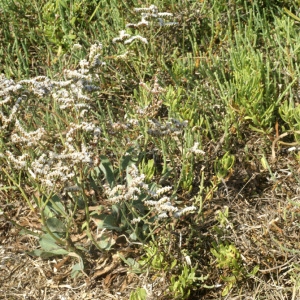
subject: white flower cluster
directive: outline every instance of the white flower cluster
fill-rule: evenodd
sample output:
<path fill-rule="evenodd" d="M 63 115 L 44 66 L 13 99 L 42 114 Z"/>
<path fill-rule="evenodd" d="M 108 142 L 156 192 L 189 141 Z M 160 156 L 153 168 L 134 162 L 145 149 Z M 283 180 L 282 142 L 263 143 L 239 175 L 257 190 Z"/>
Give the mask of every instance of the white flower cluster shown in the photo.
<path fill-rule="evenodd" d="M 151 196 L 152 200 L 148 200 L 144 201 L 145 205 L 152 208 L 153 209 L 157 212 L 157 216 L 159 219 L 169 217 L 167 216 L 172 216 L 176 218 L 178 218 L 183 215 L 189 212 L 196 210 L 196 206 L 191 206 L 180 209 L 176 206 L 172 205 L 170 197 L 166 196 L 162 196 L 166 193 L 169 192 L 172 188 L 168 186 L 156 190 L 155 192 L 148 192 Z"/>
<path fill-rule="evenodd" d="M 176 22 L 165 22 L 163 18 L 172 17 L 173 17 L 173 13 L 163 12 L 158 12 L 158 8 L 154 5 L 149 6 L 151 7 L 145 8 L 135 8 L 134 11 L 139 12 L 141 12 L 141 19 L 139 22 L 135 23 L 130 23 L 126 24 L 126 28 L 134 28 L 145 27 L 149 25 L 150 25 L 150 23 L 148 19 L 152 19 L 157 20 L 157 24 L 159 24 L 159 26 L 171 26 L 178 25 L 178 23 Z M 122 42 L 125 44 L 130 44 L 135 40 L 139 40 L 147 45 L 148 43 L 147 39 L 139 35 L 132 36 L 124 30 L 121 31 L 119 31 L 119 36 L 115 38 L 112 40 L 114 43 L 118 42 Z"/>
<path fill-rule="evenodd" d="M 1 86 L 0 93 L 0 97 L 6 96 L 12 93 L 16 93 L 23 88 L 21 84 L 17 84 L 11 79 L 9 79 L 5 78 L 4 74 L 1 74 L 0 77 L 0 88 Z M 1 101 L 0 103 L 2 104 L 5 102 Z"/>
<path fill-rule="evenodd" d="M 128 173 L 129 179 L 125 185 L 117 185 L 111 189 L 109 186 L 105 186 L 105 192 L 108 197 L 108 199 L 112 204 L 128 201 L 138 200 L 140 195 L 144 195 L 142 200 L 145 205 L 146 206 L 153 210 L 158 219 L 165 218 L 171 216 L 178 218 L 188 212 L 196 210 L 196 207 L 192 206 L 180 209 L 172 205 L 170 197 L 164 195 L 172 189 L 172 187 L 168 186 L 156 189 L 156 191 L 150 190 L 149 186 L 144 181 L 145 177 L 146 176 L 142 174 L 140 175 L 136 166 L 132 164 L 128 169 Z M 134 218 L 131 222 L 134 224 L 140 222 L 142 216 Z"/>
<path fill-rule="evenodd" d="M 89 153 L 85 145 L 83 143 L 80 150 L 76 150 L 75 147 L 68 143 L 65 143 L 65 149 L 60 153 L 58 153 L 51 151 L 42 154 L 37 158 L 31 162 L 27 169 L 32 178 L 38 181 L 47 188 L 52 189 L 58 186 L 62 187 L 70 181 L 75 175 L 76 167 L 84 165 L 93 165 L 93 159 L 91 153 Z"/>
<path fill-rule="evenodd" d="M 199 143 L 197 142 L 195 142 L 192 148 L 190 148 L 188 152 L 196 155 L 205 155 L 205 152 L 203 150 L 199 149 Z"/>
<path fill-rule="evenodd" d="M 148 121 L 151 128 L 147 131 L 149 135 L 156 136 L 178 135 L 182 133 L 183 129 L 188 125 L 188 121 L 184 120 L 186 121 L 180 122 L 180 121 L 173 118 L 171 118 L 169 122 L 168 120 L 165 124 L 160 123 L 159 121 L 154 119 Z"/>
<path fill-rule="evenodd" d="M 128 58 L 129 57 L 133 56 L 134 54 L 134 52 L 130 51 L 126 51 L 122 54 L 117 55 L 114 57 L 118 60 L 122 60 L 122 61 Z"/>
<path fill-rule="evenodd" d="M 116 185 L 115 187 L 111 188 L 107 186 L 105 186 L 105 191 L 108 197 L 110 202 L 115 203 L 132 200 L 137 200 L 139 195 L 145 190 L 147 190 L 148 186 L 144 183 L 145 175 L 138 175 L 138 170 L 136 166 L 132 165 L 132 166 L 128 167 L 128 174 L 131 178 L 131 180 L 127 180 L 127 185 Z"/>
<path fill-rule="evenodd" d="M 26 153 L 20 156 L 16 157 L 9 151 L 8 150 L 4 153 L 6 154 L 0 153 L 0 158 L 8 159 L 9 163 L 11 163 L 14 169 L 20 170 L 26 168 L 27 164 L 27 160 L 29 157 L 30 156 Z"/>
<path fill-rule="evenodd" d="M 152 94 L 155 95 L 161 94 L 161 93 L 165 91 L 165 89 L 161 87 L 158 81 L 158 79 L 156 76 L 155 79 L 154 84 L 152 89 L 147 86 L 146 83 L 145 83 L 142 81 L 138 84 Z"/>
<path fill-rule="evenodd" d="M 73 125 L 66 135 L 67 136 L 64 148 L 61 152 L 55 152 L 51 150 L 41 154 L 31 162 L 28 154 L 24 154 L 20 156 L 16 157 L 9 150 L 4 153 L 7 155 L 1 154 L 0 157 L 5 158 L 11 163 L 14 168 L 27 170 L 31 177 L 41 183 L 44 187 L 52 189 L 57 186 L 61 187 L 75 176 L 74 170 L 76 170 L 76 166 L 88 165 L 93 166 L 93 159 L 92 155 L 84 144 L 81 145 L 81 149 L 77 150 L 71 143 L 73 140 L 73 135 L 76 130 L 80 129 L 87 132 L 92 131 L 97 134 L 99 134 L 98 127 L 96 127 L 91 124 L 85 123 L 78 125 L 73 124 Z"/>
<path fill-rule="evenodd" d="M 77 172 L 85 166 L 92 167 L 95 156 L 90 152 L 98 142 L 101 135 L 101 129 L 92 122 L 83 121 L 84 114 L 90 110 L 89 102 L 91 101 L 88 93 L 99 90 L 98 75 L 93 71 L 95 67 L 105 65 L 99 59 L 103 45 L 99 44 L 92 45 L 87 60 L 80 61 L 78 70 L 65 70 L 65 80 L 55 81 L 45 76 L 41 76 L 16 82 L 10 79 L 6 79 L 4 75 L 0 75 L 0 130 L 10 129 L 6 134 L 8 148 L 0 154 L 1 160 L 5 160 L 11 169 L 26 170 L 31 177 L 48 189 L 61 188 L 72 185 L 73 179 Z M 32 105 L 37 104 L 37 114 L 39 109 L 51 112 L 51 107 L 57 104 L 60 109 L 76 116 L 76 123 L 68 123 L 66 131 L 53 134 L 52 129 L 48 133 L 46 126 L 41 126 L 37 129 L 28 129 L 35 126 L 35 121 L 31 122 L 27 115 L 26 107 L 27 101 Z M 46 97 L 49 108 L 45 107 L 43 101 Z M 12 145 L 13 149 L 21 149 L 22 153 L 9 149 Z M 79 45 L 73 47 L 78 49 Z"/>
<path fill-rule="evenodd" d="M 20 105 L 21 100 L 22 102 L 22 97 L 18 97 L 15 103 L 10 111 L 10 113 L 8 117 L 4 115 L 3 111 L 0 111 L 0 120 L 2 123 L 0 129 L 4 129 L 8 127 L 8 126 L 15 118 L 15 117 Z M 0 105 L 6 104 L 11 101 L 12 98 L 9 96 L 2 101 Z M 1 90 L 1 85 L 0 88 Z"/>
<path fill-rule="evenodd" d="M 135 40 L 139 40 L 144 43 L 147 44 L 149 44 L 148 43 L 147 39 L 139 35 L 132 36 L 129 34 L 124 30 L 123 30 L 119 32 L 119 36 L 115 38 L 112 40 L 114 43 L 119 42 L 124 42 L 124 44 L 130 44 Z"/>
<path fill-rule="evenodd" d="M 160 26 L 171 26 L 178 25 L 178 23 L 176 22 L 166 22 L 162 19 L 164 18 L 173 17 L 173 13 L 163 12 L 158 12 L 158 8 L 154 5 L 149 6 L 151 7 L 145 8 L 135 8 L 134 11 L 138 12 L 142 12 L 141 15 L 141 20 L 139 23 L 135 24 L 127 24 L 126 27 L 134 27 L 134 28 L 142 26 L 147 26 L 149 23 L 147 19 L 152 18 L 157 20 Z"/>
<path fill-rule="evenodd" d="M 19 83 L 20 84 L 23 86 L 25 85 L 26 86 L 27 85 L 32 92 L 36 95 L 40 97 L 43 97 L 49 94 L 56 84 L 57 84 L 59 87 L 60 83 L 57 83 L 49 78 L 45 76 L 39 76 L 32 79 L 21 80 Z"/>
<path fill-rule="evenodd" d="M 78 44 L 74 44 L 72 48 L 73 51 L 80 50 L 82 49 L 82 45 Z"/>
<path fill-rule="evenodd" d="M 66 70 L 65 73 L 66 80 L 60 81 L 56 81 L 44 76 L 40 76 L 30 79 L 22 80 L 17 83 L 11 79 L 7 79 L 4 75 L 0 75 L 0 97 L 5 98 L 0 103 L 0 107 L 15 102 L 13 106 L 10 110 L 9 116 L 5 115 L 1 109 L 0 114 L 0 119 L 2 128 L 6 128 L 11 122 L 15 120 L 15 116 L 19 108 L 21 101 L 24 96 L 26 100 L 28 94 L 32 94 L 37 96 L 40 98 L 47 96 L 51 97 L 59 103 L 61 109 L 67 109 L 72 108 L 78 111 L 87 110 L 91 107 L 85 102 L 90 102 L 90 97 L 85 93 L 88 92 L 88 93 L 99 90 L 99 86 L 92 83 L 99 78 L 97 74 L 92 74 L 92 70 L 96 67 L 100 67 L 106 64 L 100 60 L 102 45 L 98 43 L 91 46 L 89 56 L 89 60 L 84 60 L 80 61 L 80 70 Z M 17 102 L 13 99 L 15 94 L 23 96 L 17 98 Z"/>
<path fill-rule="evenodd" d="M 131 35 L 127 33 L 126 32 L 125 30 L 121 30 L 120 32 L 119 30 L 119 37 L 117 37 L 112 40 L 114 42 L 112 43 L 121 42 L 130 37 Z"/>
<path fill-rule="evenodd" d="M 123 42 L 125 43 L 123 44 L 131 44 L 135 39 L 136 41 L 136 39 L 141 41 L 145 44 L 149 44 L 148 43 L 147 39 L 139 35 L 136 35 L 131 37 Z"/>
<path fill-rule="evenodd" d="M 81 130 L 84 132 L 89 132 L 93 133 L 93 136 L 94 138 L 92 143 L 95 144 L 98 140 L 100 136 L 101 132 L 101 129 L 94 124 L 92 123 L 84 122 L 82 122 L 79 124 L 70 123 L 70 127 L 66 134 L 66 146 L 67 144 L 70 148 L 71 147 L 70 143 L 73 142 L 75 136 L 78 131 Z"/>
<path fill-rule="evenodd" d="M 11 141 L 15 144 L 20 144 L 24 147 L 25 146 L 28 148 L 32 147 L 37 145 L 46 134 L 46 130 L 42 127 L 37 129 L 37 130 L 30 132 L 26 132 L 21 125 L 19 121 L 20 120 L 16 120 L 15 125 L 16 131 L 18 131 L 18 135 L 17 133 L 12 134 L 11 137 Z"/>

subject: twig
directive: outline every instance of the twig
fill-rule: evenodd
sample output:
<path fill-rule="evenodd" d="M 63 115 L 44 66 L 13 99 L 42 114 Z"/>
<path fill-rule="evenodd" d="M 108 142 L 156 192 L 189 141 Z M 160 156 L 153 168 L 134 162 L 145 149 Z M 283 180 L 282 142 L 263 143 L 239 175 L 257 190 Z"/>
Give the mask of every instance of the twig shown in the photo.
<path fill-rule="evenodd" d="M 290 134 L 296 134 L 294 133 L 300 134 L 300 131 L 293 131 L 289 132 L 286 132 L 282 134 L 275 138 L 272 144 L 272 161 L 274 162 L 276 160 L 275 147 L 276 143 L 282 138 Z M 293 143 L 292 143 L 293 145 L 295 144 Z"/>
<path fill-rule="evenodd" d="M 282 265 L 267 269 L 262 269 L 264 270 L 259 269 L 259 272 L 264 273 L 269 273 L 269 272 L 277 269 L 281 269 L 285 266 L 289 264 L 294 258 L 293 256 L 293 258 L 286 262 L 287 263 L 282 264 Z"/>

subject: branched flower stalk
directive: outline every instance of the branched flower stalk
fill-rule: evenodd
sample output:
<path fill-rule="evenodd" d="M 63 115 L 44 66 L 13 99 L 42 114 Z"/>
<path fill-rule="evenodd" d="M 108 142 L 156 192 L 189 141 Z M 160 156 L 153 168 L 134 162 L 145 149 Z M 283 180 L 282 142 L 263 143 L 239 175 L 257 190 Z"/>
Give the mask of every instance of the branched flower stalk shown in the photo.
<path fill-rule="evenodd" d="M 130 23 L 126 24 L 126 28 L 132 28 L 136 29 L 149 26 L 151 25 L 155 26 L 156 25 L 160 27 L 167 26 L 175 26 L 179 24 L 176 22 L 165 22 L 164 18 L 174 17 L 172 13 L 164 12 L 158 12 L 158 8 L 154 5 L 149 6 L 151 7 L 145 8 L 135 8 L 134 11 L 141 14 L 141 20 L 136 23 Z M 148 44 L 148 40 L 144 37 L 140 35 L 136 35 L 132 36 L 125 30 L 119 31 L 119 36 L 113 39 L 113 43 L 122 42 L 125 44 L 131 44 L 133 41 L 138 40 L 145 44 Z"/>
<path fill-rule="evenodd" d="M 16 82 L 1 75 L 0 80 L 0 139 L 1 145 L 0 160 L 7 180 L 17 188 L 30 209 L 40 215 L 45 233 L 59 245 L 72 252 L 77 252 L 71 238 L 72 228 L 76 227 L 75 218 L 81 200 L 84 205 L 84 219 L 80 229 L 85 231 L 91 243 L 101 250 L 92 228 L 89 208 L 91 201 L 98 200 L 87 194 L 87 190 L 91 190 L 91 182 L 99 195 L 99 190 L 104 189 L 109 208 L 119 206 L 124 221 L 133 239 L 138 239 L 142 242 L 153 234 L 157 227 L 161 226 L 161 219 L 178 218 L 197 209 L 193 206 L 179 207 L 175 206 L 175 198 L 167 195 L 173 189 L 168 186 L 160 187 L 153 183 L 146 182 L 144 174 L 140 174 L 134 163 L 127 167 L 126 178 L 120 177 L 120 184 L 102 186 L 101 178 L 92 179 L 92 175 L 99 170 L 102 142 L 109 143 L 98 124 L 98 120 L 92 112 L 95 106 L 95 98 L 101 94 L 101 74 L 106 64 L 102 60 L 102 45 L 98 43 L 91 46 L 88 56 L 80 61 L 77 70 L 64 70 L 62 80 L 54 80 L 45 76 L 41 76 Z M 103 124 L 104 130 L 112 135 L 136 129 L 143 123 L 146 124 L 146 143 L 148 137 L 165 139 L 163 146 L 166 151 L 167 139 L 174 139 L 176 143 L 189 123 L 173 118 L 166 120 L 157 119 L 156 114 L 162 104 L 161 95 L 166 90 L 159 84 L 157 75 L 152 88 L 141 80 L 140 87 L 150 95 L 153 101 L 142 106 L 136 105 L 136 118 L 125 117 L 124 123 L 120 121 Z M 173 22 L 165 22 L 164 18 L 173 17 L 168 13 L 159 13 L 157 7 L 135 9 L 142 17 L 141 21 L 135 24 L 128 24 L 125 28 L 147 26 L 154 22 L 157 26 L 166 26 L 177 25 Z M 112 41 L 131 44 L 135 39 L 147 44 L 148 40 L 140 35 L 132 36 L 124 30 Z M 63 235 L 57 235 L 53 228 L 52 221 L 64 224 L 58 230 L 64 230 Z M 35 191 L 33 195 L 24 188 L 23 181 Z M 140 232 L 143 223 L 147 229 L 141 236 Z M 78 44 L 74 44 L 73 52 L 82 47 Z M 190 152 L 198 153 L 197 144 Z M 164 157 L 164 173 L 167 164 Z M 41 119 L 41 115 L 47 118 Z"/>
<path fill-rule="evenodd" d="M 128 226 L 136 233 L 138 224 L 142 221 L 149 226 L 149 230 L 148 237 L 153 235 L 153 233 L 159 225 L 159 220 L 166 218 L 178 218 L 197 209 L 195 206 L 190 206 L 182 208 L 179 208 L 172 203 L 173 201 L 169 196 L 165 195 L 173 189 L 170 186 L 160 187 L 145 183 L 145 174 L 140 174 L 136 166 L 132 164 L 131 166 L 127 168 L 127 177 L 126 184 L 118 185 L 111 187 L 109 185 L 105 185 L 105 192 L 110 202 L 119 206 Z M 140 212 L 140 210 L 135 208 L 135 203 L 141 202 L 146 210 L 146 211 Z M 131 225 L 136 225 L 135 229 Z"/>
<path fill-rule="evenodd" d="M 1 133 L 0 137 L 2 150 L 0 156 L 3 172 L 6 176 L 7 180 L 17 188 L 32 211 L 39 211 L 43 225 L 47 233 L 60 245 L 67 247 L 69 251 L 75 251 L 69 236 L 78 202 L 74 201 L 74 208 L 65 210 L 52 199 L 57 196 L 62 202 L 64 193 L 70 192 L 70 187 L 77 183 L 76 188 L 82 193 L 86 178 L 82 173 L 87 174 L 88 170 L 94 167 L 94 159 L 98 153 L 94 150 L 101 137 L 101 130 L 95 123 L 91 114 L 87 115 L 93 104 L 92 94 L 100 92 L 99 71 L 105 64 L 100 59 L 102 48 L 102 44 L 96 44 L 91 47 L 88 59 L 80 62 L 78 70 L 64 70 L 65 79 L 58 81 L 53 80 L 45 76 L 41 76 L 16 82 L 1 75 L 0 80 L 0 123 Z M 52 217 L 53 213 L 49 211 L 49 207 L 66 220 L 67 225 L 65 238 L 58 237 L 52 232 L 47 223 L 47 219 Z M 35 194 L 29 195 L 22 183 L 26 179 L 35 190 Z M 54 117 L 42 121 L 39 116 L 49 114 L 49 111 Z M 88 199 L 84 199 L 88 203 Z"/>

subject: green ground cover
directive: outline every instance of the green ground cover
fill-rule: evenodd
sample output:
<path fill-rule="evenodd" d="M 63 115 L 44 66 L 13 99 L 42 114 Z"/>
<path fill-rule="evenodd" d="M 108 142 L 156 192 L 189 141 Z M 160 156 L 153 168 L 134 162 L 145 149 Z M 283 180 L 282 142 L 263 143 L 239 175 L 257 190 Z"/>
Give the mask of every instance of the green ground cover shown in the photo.
<path fill-rule="evenodd" d="M 36 245 L 25 252 L 31 256 L 45 259 L 71 257 L 69 277 L 75 280 L 87 275 L 97 282 L 121 265 L 139 278 L 134 289 L 127 292 L 127 299 L 235 299 L 294 299 L 299 295 L 299 214 L 298 191 L 299 181 L 300 83 L 299 78 L 300 34 L 299 4 L 294 1 L 233 0 L 189 1 L 127 1 L 87 0 L 25 1 L 0 0 L 0 127 L 0 193 L 0 212 L 5 224 L 9 222 L 22 235 L 36 236 Z M 111 271 L 93 270 L 93 263 L 104 255 L 112 260 Z M 150 289 L 144 283 L 153 283 Z M 19 219 L 20 208 L 24 215 Z"/>

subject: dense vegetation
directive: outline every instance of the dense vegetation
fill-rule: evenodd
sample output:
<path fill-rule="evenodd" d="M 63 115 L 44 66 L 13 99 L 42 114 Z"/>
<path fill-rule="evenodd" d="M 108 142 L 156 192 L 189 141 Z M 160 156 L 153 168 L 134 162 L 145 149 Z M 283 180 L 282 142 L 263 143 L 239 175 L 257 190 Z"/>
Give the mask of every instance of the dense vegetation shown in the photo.
<path fill-rule="evenodd" d="M 104 281 L 112 298 L 118 292 L 126 299 L 248 299 L 295 299 L 300 296 L 299 254 L 299 160 L 298 147 L 300 136 L 299 4 L 294 1 L 233 0 L 147 1 L 87 0 L 26 1 L 0 0 L 0 69 L 0 162 L 0 208 L 3 246 L 10 231 L 5 233 L 8 223 L 21 235 L 19 243 L 29 236 L 35 237 L 35 242 L 24 251 L 31 257 L 50 261 L 54 258 L 69 267 L 66 277 L 74 284 L 84 278 L 90 278 L 89 290 Z M 117 290 L 115 286 L 107 284 L 112 276 L 127 281 L 130 273 L 135 278 L 133 287 Z M 8 286 L 4 293 L 10 294 Z"/>

